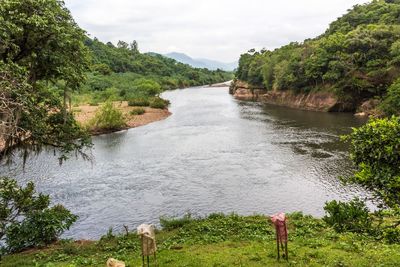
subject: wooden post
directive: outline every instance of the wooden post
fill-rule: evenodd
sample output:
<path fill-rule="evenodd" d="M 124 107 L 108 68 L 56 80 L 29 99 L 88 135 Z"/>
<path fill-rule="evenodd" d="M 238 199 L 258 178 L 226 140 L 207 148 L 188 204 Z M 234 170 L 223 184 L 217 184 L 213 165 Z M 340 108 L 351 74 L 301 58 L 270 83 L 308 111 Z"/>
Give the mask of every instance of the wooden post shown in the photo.
<path fill-rule="evenodd" d="M 142 267 L 146 266 L 145 265 L 144 256 L 144 251 L 143 240 L 143 236 L 141 236 L 141 247 L 142 261 Z"/>
<path fill-rule="evenodd" d="M 277 252 L 277 259 L 279 262 L 280 258 L 280 251 L 282 248 L 283 258 L 288 261 L 288 235 L 286 221 L 286 217 L 284 213 L 280 213 L 275 215 L 271 216 L 271 220 L 275 227 L 276 232 Z"/>
<path fill-rule="evenodd" d="M 157 250 L 156 243 L 155 234 L 155 230 L 154 226 L 145 224 L 141 224 L 137 229 L 137 232 L 140 237 L 141 241 L 142 263 L 142 267 L 146 266 L 145 262 L 147 262 L 147 267 L 151 266 L 150 265 L 150 256 L 152 256 L 153 255 L 155 263 L 154 265 L 157 266 L 156 251 Z M 144 260 L 146 256 L 147 260 Z"/>
<path fill-rule="evenodd" d="M 288 262 L 288 243 L 286 240 L 285 245 L 285 251 L 286 259 Z"/>
<path fill-rule="evenodd" d="M 276 229 L 276 235 L 277 251 L 277 259 L 279 262 L 280 258 L 280 246 L 278 231 L 277 226 Z"/>

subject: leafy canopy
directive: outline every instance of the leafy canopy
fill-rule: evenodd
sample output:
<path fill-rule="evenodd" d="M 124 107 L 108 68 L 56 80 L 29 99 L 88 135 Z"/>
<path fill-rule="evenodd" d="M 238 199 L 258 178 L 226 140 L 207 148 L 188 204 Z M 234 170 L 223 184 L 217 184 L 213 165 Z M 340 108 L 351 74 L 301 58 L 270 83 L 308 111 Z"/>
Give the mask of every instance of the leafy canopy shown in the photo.
<path fill-rule="evenodd" d="M 8 0 L 2 0 L 0 7 L 0 58 L 6 63 L 12 62 L 22 67 L 25 67 L 28 73 L 28 80 L 30 84 L 34 85 L 36 81 L 53 81 L 61 79 L 66 81 L 69 86 L 76 87 L 83 81 L 88 61 L 88 51 L 84 45 L 85 36 L 84 31 L 80 29 L 73 19 L 68 9 L 64 6 L 64 2 L 59 0 L 26 0 L 22 1 Z"/>
<path fill-rule="evenodd" d="M 353 130 L 353 132 L 345 138 L 350 141 L 350 152 L 351 158 L 357 168 L 355 175 L 349 178 L 345 179 L 345 181 L 356 183 L 361 185 L 375 193 L 378 197 L 384 201 L 385 205 L 400 212 L 400 133 L 400 117 L 391 117 L 393 118 L 373 119 L 363 126 Z"/>
<path fill-rule="evenodd" d="M 0 177 L 0 248 L 2 252 L 14 252 L 22 250 L 26 248 L 40 246 L 49 244 L 53 242 L 77 220 L 77 216 L 73 215 L 61 205 L 57 205 L 50 207 L 50 198 L 46 195 L 36 193 L 34 185 L 31 181 L 24 187 L 19 186 L 15 180 L 8 178 Z"/>
<path fill-rule="evenodd" d="M 356 6 L 345 15 L 332 23 L 325 33 L 313 39 L 306 40 L 302 43 L 292 43 L 272 51 L 265 50 L 257 51 L 253 49 L 241 56 L 236 74 L 236 78 L 247 82 L 251 85 L 258 87 L 263 87 L 269 90 L 289 90 L 306 93 L 312 90 L 324 90 L 333 91 L 340 97 L 357 101 L 375 96 L 384 96 L 388 88 L 400 75 L 400 23 L 399 19 L 400 11 L 400 1 L 382 1 L 375 0 L 370 3 Z"/>
<path fill-rule="evenodd" d="M 77 88 L 83 81 L 88 62 L 88 51 L 85 47 L 83 42 L 86 38 L 83 31 L 76 24 L 62 1 L 54 0 L 28 0 L 24 1 L 2 0 L 0 6 L 0 71 L 2 91 L 0 95 L 2 102 L 0 106 L 0 116 L 3 123 L 0 127 L 0 159 L 10 156 L 16 148 L 22 148 L 24 159 L 31 150 L 38 151 L 46 146 L 58 147 L 61 152 L 59 158 L 61 162 L 68 157 L 69 153 L 74 151 L 86 157 L 87 156 L 83 151 L 85 147 L 90 145 L 90 140 L 87 134 L 79 128 L 72 116 L 66 109 L 67 94 L 69 90 Z M 50 89 L 49 84 L 54 84 L 58 81 L 62 81 L 60 90 L 64 92 L 64 103 L 55 90 Z"/>

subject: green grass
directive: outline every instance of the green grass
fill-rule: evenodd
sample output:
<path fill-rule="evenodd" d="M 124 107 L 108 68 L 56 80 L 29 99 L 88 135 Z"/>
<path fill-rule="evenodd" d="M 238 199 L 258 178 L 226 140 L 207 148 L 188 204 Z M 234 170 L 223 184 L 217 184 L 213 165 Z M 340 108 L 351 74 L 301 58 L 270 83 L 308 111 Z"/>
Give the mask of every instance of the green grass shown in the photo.
<path fill-rule="evenodd" d="M 215 214 L 205 219 L 195 219 L 191 217 L 169 224 L 164 217 L 164 224 L 169 226 L 173 230 L 157 232 L 158 253 L 157 255 L 159 266 L 287 266 L 398 266 L 400 259 L 400 244 L 394 244 L 390 245 L 367 236 L 349 233 L 337 234 L 321 220 L 295 213 L 289 216 L 289 262 L 276 260 L 275 234 L 273 229 L 264 216 L 252 216 L 244 217 L 236 215 L 227 215 Z M 82 245 L 65 241 L 46 249 L 5 256 L 0 266 L 105 266 L 106 259 L 113 257 L 126 262 L 127 266 L 141 266 L 140 247 L 137 236 L 132 232 L 127 236 L 115 236 L 109 234 L 98 241 Z"/>

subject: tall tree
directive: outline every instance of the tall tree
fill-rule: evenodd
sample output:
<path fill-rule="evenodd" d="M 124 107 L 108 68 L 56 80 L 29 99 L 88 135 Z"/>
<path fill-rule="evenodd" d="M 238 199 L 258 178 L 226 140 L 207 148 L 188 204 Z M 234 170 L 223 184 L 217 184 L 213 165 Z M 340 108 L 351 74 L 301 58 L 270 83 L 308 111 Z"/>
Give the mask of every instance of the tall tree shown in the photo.
<path fill-rule="evenodd" d="M 81 154 L 83 148 L 90 144 L 88 136 L 81 130 L 66 109 L 67 92 L 78 87 L 84 80 L 88 62 L 88 52 L 84 45 L 85 33 L 76 24 L 62 0 L 26 0 L 22 1 L 8 0 L 1 0 L 0 5 L 0 72 L 2 78 L 2 103 L 0 107 L 0 116 L 2 120 L 0 131 L 0 159 L 12 152 L 15 147 L 24 147 L 25 156 L 32 149 L 37 151 L 46 145 L 61 148 L 60 160 L 65 159 L 70 152 L 75 151 Z M 64 104 L 53 92 L 49 90 L 47 84 L 63 80 Z"/>

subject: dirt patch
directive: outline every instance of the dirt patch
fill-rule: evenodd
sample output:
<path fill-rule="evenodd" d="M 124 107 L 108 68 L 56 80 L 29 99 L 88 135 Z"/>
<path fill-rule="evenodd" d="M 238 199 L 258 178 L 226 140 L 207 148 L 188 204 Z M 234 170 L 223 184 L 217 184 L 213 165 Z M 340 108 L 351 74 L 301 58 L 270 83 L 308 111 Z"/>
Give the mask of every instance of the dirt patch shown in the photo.
<path fill-rule="evenodd" d="M 128 106 L 128 101 L 117 101 L 119 102 L 114 102 L 114 106 L 120 110 L 124 115 L 126 119 L 126 126 L 124 129 L 133 128 L 146 125 L 150 123 L 162 120 L 166 118 L 172 114 L 166 109 L 156 109 L 148 107 L 143 107 L 145 113 L 141 115 L 131 115 L 130 111 L 139 107 L 134 107 Z M 73 110 L 75 118 L 82 126 L 87 125 L 89 122 L 95 115 L 100 106 L 81 105 L 83 106 L 74 107 Z M 123 130 L 123 129 L 115 129 L 117 130 L 97 131 L 91 133 L 96 134 L 101 134 L 114 131 Z"/>

